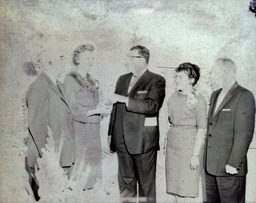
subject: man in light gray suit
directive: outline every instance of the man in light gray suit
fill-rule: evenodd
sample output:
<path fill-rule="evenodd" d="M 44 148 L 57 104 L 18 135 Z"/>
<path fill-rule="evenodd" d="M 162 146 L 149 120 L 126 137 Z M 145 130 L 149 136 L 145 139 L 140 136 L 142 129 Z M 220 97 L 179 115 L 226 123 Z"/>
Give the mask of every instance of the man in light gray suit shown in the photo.
<path fill-rule="evenodd" d="M 207 202 L 212 203 L 240 203 L 245 202 L 245 191 L 247 168 L 247 159 L 246 155 L 254 133 L 255 113 L 255 102 L 253 94 L 248 90 L 239 85 L 235 80 L 236 66 L 232 60 L 225 58 L 219 58 L 215 63 L 211 71 L 211 77 L 215 87 L 220 88 L 212 93 L 210 101 L 210 105 L 208 117 L 208 125 L 204 161 L 205 159 L 206 183 L 206 188 Z"/>
<path fill-rule="evenodd" d="M 41 72 L 30 86 L 26 96 L 26 100 L 28 109 L 28 129 L 29 133 L 27 147 L 28 147 L 27 156 L 27 169 L 30 175 L 30 183 L 36 200 L 40 199 L 37 193 L 38 189 L 37 183 L 34 177 L 35 167 L 38 168 L 37 159 L 43 156 L 41 149 L 46 145 L 48 134 L 48 125 L 51 129 L 55 144 L 55 150 L 59 150 L 60 140 L 63 139 L 63 146 L 60 153 L 60 166 L 67 170 L 69 169 L 74 162 L 75 143 L 74 140 L 74 132 L 71 112 L 65 100 L 64 93 L 59 82 L 55 85 L 53 81 L 46 72 L 42 71 Z M 60 72 L 55 67 L 49 66 L 48 70 L 53 69 L 50 73 L 51 76 L 57 75 Z"/>

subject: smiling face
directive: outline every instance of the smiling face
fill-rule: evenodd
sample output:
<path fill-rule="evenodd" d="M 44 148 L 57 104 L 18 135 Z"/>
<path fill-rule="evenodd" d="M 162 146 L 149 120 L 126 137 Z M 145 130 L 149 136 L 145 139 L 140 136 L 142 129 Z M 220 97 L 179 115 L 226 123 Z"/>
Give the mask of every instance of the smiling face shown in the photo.
<path fill-rule="evenodd" d="M 129 61 L 128 67 L 128 71 L 134 73 L 138 72 L 146 68 L 147 66 L 146 60 L 145 59 L 139 52 L 139 50 L 134 49 L 136 50 L 131 50 L 128 55 Z"/>
<path fill-rule="evenodd" d="M 182 72 L 176 72 L 175 75 L 175 81 L 177 89 L 183 91 L 187 89 L 192 87 L 193 80 L 194 80 L 193 78 L 189 78 L 186 72 L 184 71 L 180 71 Z"/>

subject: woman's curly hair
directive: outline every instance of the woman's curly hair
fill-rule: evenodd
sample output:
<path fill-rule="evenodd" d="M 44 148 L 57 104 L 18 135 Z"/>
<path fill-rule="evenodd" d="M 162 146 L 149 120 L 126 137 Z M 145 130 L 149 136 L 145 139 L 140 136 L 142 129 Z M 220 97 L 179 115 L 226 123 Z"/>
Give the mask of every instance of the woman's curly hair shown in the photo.
<path fill-rule="evenodd" d="M 175 69 L 176 72 L 180 72 L 183 71 L 187 73 L 185 74 L 187 74 L 189 78 L 194 78 L 194 81 L 192 85 L 193 86 L 197 83 L 200 77 L 200 69 L 197 65 L 190 63 L 186 62 L 188 63 L 183 63 L 179 65 L 179 67 Z"/>
<path fill-rule="evenodd" d="M 93 52 L 94 50 L 94 46 L 90 44 L 83 44 L 81 45 L 80 45 L 75 49 L 73 53 L 72 60 L 73 64 L 77 66 L 81 63 L 79 63 L 80 54 L 86 51 L 86 50 L 89 51 Z"/>

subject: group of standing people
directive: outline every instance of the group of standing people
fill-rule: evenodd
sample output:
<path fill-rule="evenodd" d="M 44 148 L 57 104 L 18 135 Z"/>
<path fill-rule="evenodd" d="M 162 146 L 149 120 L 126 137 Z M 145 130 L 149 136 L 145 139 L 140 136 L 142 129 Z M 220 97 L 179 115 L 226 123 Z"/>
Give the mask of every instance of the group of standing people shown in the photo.
<path fill-rule="evenodd" d="M 197 65 L 190 63 L 182 63 L 175 70 L 176 91 L 168 98 L 168 119 L 170 126 L 167 134 L 166 153 L 166 192 L 173 196 L 176 202 L 193 202 L 199 193 L 199 173 L 200 163 L 199 158 L 202 154 L 204 158 L 205 183 L 206 187 L 207 202 L 244 202 L 247 167 L 247 160 L 246 155 L 254 132 L 255 112 L 255 102 L 253 94 L 248 90 L 240 86 L 235 80 L 236 66 L 232 60 L 225 58 L 218 58 L 212 67 L 210 78 L 213 85 L 217 90 L 212 93 L 207 117 L 207 103 L 204 97 L 194 87 L 200 78 L 200 69 Z M 89 165 L 91 169 L 89 177 L 85 184 L 84 190 L 93 188 L 97 180 L 101 180 L 101 149 L 99 127 L 100 122 L 104 114 L 96 110 L 99 102 L 99 82 L 89 74 L 87 69 L 86 74 L 80 74 L 87 68 L 83 66 L 83 53 L 90 54 L 86 58 L 88 69 L 94 49 L 93 45 L 81 45 L 74 51 L 72 61 L 78 69 L 69 73 L 62 84 L 58 82 L 54 84 L 44 71 L 42 72 L 30 87 L 27 96 L 29 119 L 28 165 L 32 172 L 36 166 L 36 159 L 42 156 L 41 149 L 45 144 L 47 135 L 47 124 L 51 127 L 57 147 L 62 135 L 66 144 L 62 149 L 60 161 L 60 165 L 67 170 L 70 178 L 79 178 L 81 174 Z M 159 143 L 159 113 L 165 97 L 165 78 L 148 70 L 150 52 L 146 47 L 139 45 L 131 47 L 128 56 L 129 60 L 128 73 L 120 76 L 116 84 L 115 93 L 111 98 L 113 106 L 110 116 L 108 135 L 110 139 L 110 151 L 117 152 L 118 164 L 118 179 L 120 194 L 122 202 L 136 202 L 138 197 L 140 202 L 156 202 L 156 170 L 157 152 L 160 148 Z M 56 101 L 52 105 L 51 100 Z M 92 115 L 91 110 L 95 110 Z"/>

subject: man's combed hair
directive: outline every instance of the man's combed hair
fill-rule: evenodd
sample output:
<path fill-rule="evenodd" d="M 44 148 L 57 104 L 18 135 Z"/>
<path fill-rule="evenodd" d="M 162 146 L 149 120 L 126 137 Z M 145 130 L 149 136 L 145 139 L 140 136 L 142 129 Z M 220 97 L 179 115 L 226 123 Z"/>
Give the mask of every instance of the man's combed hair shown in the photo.
<path fill-rule="evenodd" d="M 180 64 L 178 68 L 175 69 L 176 72 L 180 72 L 182 71 L 186 72 L 189 78 L 194 78 L 194 81 L 192 85 L 193 86 L 197 83 L 200 77 L 200 69 L 197 65 L 190 63 L 184 63 Z"/>
<path fill-rule="evenodd" d="M 80 45 L 75 49 L 73 53 L 72 60 L 73 64 L 77 66 L 77 65 L 81 64 L 79 62 L 80 54 L 86 51 L 86 50 L 89 51 L 93 52 L 94 50 L 94 46 L 90 44 L 84 44 Z"/>
<path fill-rule="evenodd" d="M 150 56 L 150 52 L 149 51 L 146 47 L 139 45 L 135 45 L 137 46 L 133 46 L 130 50 L 130 51 L 134 50 L 138 50 L 139 54 L 145 58 L 147 64 L 148 64 Z"/>
<path fill-rule="evenodd" d="M 232 73 L 230 72 L 235 73 L 236 73 L 236 66 L 235 64 L 231 59 L 227 58 L 219 58 L 217 59 L 217 63 L 218 63 L 223 67 L 223 71 L 225 72 Z"/>

